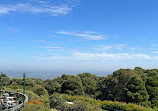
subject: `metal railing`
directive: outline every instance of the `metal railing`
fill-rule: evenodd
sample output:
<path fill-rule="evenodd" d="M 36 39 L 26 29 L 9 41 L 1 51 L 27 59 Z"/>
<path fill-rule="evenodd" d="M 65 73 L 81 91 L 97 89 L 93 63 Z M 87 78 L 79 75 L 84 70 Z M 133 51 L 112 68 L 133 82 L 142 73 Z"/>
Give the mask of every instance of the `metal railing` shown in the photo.
<path fill-rule="evenodd" d="M 15 94 L 13 95 L 17 97 L 17 98 L 21 103 L 14 107 L 10 108 L 4 111 L 19 111 L 24 105 L 28 100 L 28 96 L 24 94 L 23 96 L 23 93 L 11 91 L 4 91 L 10 94 L 13 93 Z M 24 102 L 23 103 L 23 98 L 25 98 Z"/>

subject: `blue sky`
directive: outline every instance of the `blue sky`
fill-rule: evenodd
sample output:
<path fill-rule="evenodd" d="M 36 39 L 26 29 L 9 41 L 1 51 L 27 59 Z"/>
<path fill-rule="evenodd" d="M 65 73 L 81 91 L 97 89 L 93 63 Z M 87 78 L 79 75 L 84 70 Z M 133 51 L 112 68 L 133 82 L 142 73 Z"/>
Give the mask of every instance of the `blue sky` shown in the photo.
<path fill-rule="evenodd" d="M 158 13 L 157 0 L 1 0 L 0 3 L 0 58 L 0 69 L 3 70 L 63 70 L 72 71 L 95 72 L 102 72 L 100 71 L 110 72 L 120 68 L 134 68 L 136 65 L 144 68 L 157 68 L 158 64 Z"/>

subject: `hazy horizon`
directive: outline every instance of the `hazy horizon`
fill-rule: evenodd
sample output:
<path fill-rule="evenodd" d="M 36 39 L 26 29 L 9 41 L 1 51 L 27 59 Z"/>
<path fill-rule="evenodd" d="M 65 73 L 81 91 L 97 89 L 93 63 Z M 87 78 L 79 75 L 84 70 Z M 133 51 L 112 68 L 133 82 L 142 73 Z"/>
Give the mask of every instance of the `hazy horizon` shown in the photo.
<path fill-rule="evenodd" d="M 122 68 L 118 68 L 120 69 L 116 69 L 112 71 L 108 71 L 108 69 L 107 69 L 103 71 L 99 71 L 85 70 L 14 70 L 16 69 L 12 70 L 1 70 L 1 72 L 5 74 L 11 78 L 22 78 L 24 73 L 25 73 L 27 78 L 39 78 L 44 80 L 47 79 L 52 79 L 57 77 L 61 77 L 63 75 L 61 74 L 75 75 L 85 73 L 90 73 L 96 75 L 96 76 L 105 77 L 109 75 L 113 74 L 114 71 L 121 69 L 124 69 Z M 131 69 L 127 67 L 128 68 L 123 68 L 126 69 Z M 136 67 L 131 68 L 133 69 Z"/>
<path fill-rule="evenodd" d="M 62 74 L 75 75 L 83 73 L 89 73 L 94 74 L 98 76 L 102 76 L 106 77 L 108 75 L 113 73 L 111 72 L 105 72 L 107 71 L 103 72 L 91 72 L 93 71 L 88 72 L 84 71 L 86 72 L 82 71 L 65 71 L 63 70 L 59 71 L 55 70 L 57 71 L 49 70 L 26 70 L 24 71 L 20 70 L 22 71 L 10 70 L 6 70 L 1 72 L 3 73 L 10 77 L 11 78 L 21 78 L 23 77 L 23 73 L 25 73 L 27 78 L 39 78 L 44 80 L 47 79 L 52 79 L 57 77 L 61 77 Z"/>

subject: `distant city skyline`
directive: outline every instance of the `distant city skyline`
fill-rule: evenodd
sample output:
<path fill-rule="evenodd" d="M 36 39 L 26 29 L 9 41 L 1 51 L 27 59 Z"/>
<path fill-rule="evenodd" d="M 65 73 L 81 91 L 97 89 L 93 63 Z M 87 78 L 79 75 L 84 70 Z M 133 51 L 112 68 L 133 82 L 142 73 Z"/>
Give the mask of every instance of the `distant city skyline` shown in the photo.
<path fill-rule="evenodd" d="M 17 71 L 40 70 L 46 71 L 47 70 L 59 70 L 67 72 L 112 72 L 121 68 L 132 68 L 139 66 L 146 69 L 158 68 L 158 17 L 157 8 L 158 1 L 156 0 L 109 0 L 37 0 L 16 0 L 12 1 L 8 0 L 0 1 L 0 70 L 5 71 L 12 70 Z"/>

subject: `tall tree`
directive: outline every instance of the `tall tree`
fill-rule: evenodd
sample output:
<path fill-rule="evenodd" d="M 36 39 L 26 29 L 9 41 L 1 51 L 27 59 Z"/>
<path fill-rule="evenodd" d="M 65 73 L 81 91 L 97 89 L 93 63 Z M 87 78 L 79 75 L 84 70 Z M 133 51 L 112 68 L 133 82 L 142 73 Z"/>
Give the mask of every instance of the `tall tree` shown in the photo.
<path fill-rule="evenodd" d="M 148 102 L 149 96 L 145 87 L 145 84 L 142 79 L 135 76 L 133 77 L 132 77 L 130 81 L 126 84 L 125 93 L 126 91 L 126 97 L 125 95 L 126 99 L 126 102 L 141 103 L 139 104 L 146 102 Z"/>
<path fill-rule="evenodd" d="M 89 73 L 84 73 L 77 75 L 81 78 L 85 93 L 89 95 L 95 95 L 96 91 L 97 87 L 98 89 L 98 84 L 99 80 L 97 76 Z"/>
<path fill-rule="evenodd" d="M 72 75 L 74 76 L 66 75 L 62 75 L 63 81 L 63 83 L 61 87 L 61 92 L 64 93 L 74 95 L 84 95 L 84 88 L 83 90 L 82 82 L 80 77 L 76 76 Z"/>

